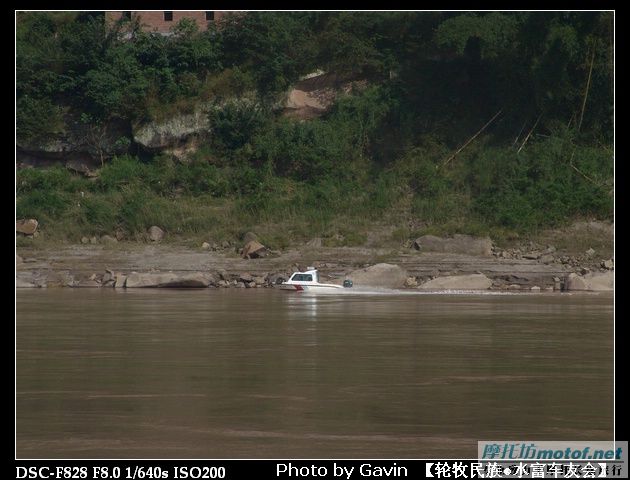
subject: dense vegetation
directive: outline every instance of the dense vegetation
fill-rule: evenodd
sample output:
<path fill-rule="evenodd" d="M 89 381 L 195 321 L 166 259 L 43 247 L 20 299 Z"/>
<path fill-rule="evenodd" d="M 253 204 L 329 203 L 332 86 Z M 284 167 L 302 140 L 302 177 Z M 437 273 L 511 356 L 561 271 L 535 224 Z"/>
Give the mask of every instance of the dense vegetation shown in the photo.
<path fill-rule="evenodd" d="M 374 223 L 390 224 L 403 239 L 421 225 L 424 231 L 483 233 L 530 232 L 580 216 L 611 217 L 613 204 L 613 14 L 609 12 L 514 12 L 510 13 L 410 12 L 333 12 L 261 13 L 231 16 L 206 32 L 198 32 L 193 23 L 181 22 L 169 37 L 143 32 L 137 24 L 125 22 L 108 29 L 101 18 L 90 14 L 33 12 L 17 14 L 17 137 L 19 145 L 55 139 L 64 129 L 68 113 L 95 127 L 116 121 L 131 125 L 193 109 L 195 102 L 213 100 L 223 102 L 211 115 L 212 135 L 187 164 L 162 156 L 135 155 L 131 139 L 123 134 L 118 142 L 130 152 L 107 161 L 95 181 L 79 177 L 60 167 L 43 170 L 19 169 L 17 175 L 17 216 L 38 218 L 48 231 L 75 240 L 82 234 L 125 231 L 132 236 L 155 223 L 174 233 L 229 238 L 250 227 L 269 232 L 267 241 L 282 246 L 289 239 L 307 239 L 316 235 L 358 245 Z M 316 69 L 368 80 L 369 87 L 341 97 L 323 118 L 301 122 L 281 117 L 273 106 L 292 83 Z M 253 102 L 230 101 L 255 91 Z"/>

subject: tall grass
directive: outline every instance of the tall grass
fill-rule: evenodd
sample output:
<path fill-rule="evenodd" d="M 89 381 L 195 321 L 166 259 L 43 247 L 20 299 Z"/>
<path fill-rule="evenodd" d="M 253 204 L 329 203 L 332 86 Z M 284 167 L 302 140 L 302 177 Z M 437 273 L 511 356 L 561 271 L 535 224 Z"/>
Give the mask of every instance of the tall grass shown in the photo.
<path fill-rule="evenodd" d="M 360 245 L 365 241 L 366 234 L 376 223 L 398 227 L 398 238 L 409 220 L 422 224 L 425 233 L 460 233 L 506 235 L 510 232 L 532 232 L 544 227 L 559 225 L 576 216 L 611 218 L 612 208 L 610 159 L 607 151 L 590 147 L 577 148 L 572 163 L 580 172 L 571 167 L 567 153 L 553 148 L 553 139 L 532 144 L 530 150 L 519 153 L 509 149 L 488 148 L 458 160 L 463 164 L 451 170 L 437 168 L 439 164 L 415 152 L 398 163 L 367 176 L 327 175 L 308 181 L 278 175 L 271 169 L 258 168 L 245 164 L 218 167 L 207 160 L 199 159 L 188 165 L 176 163 L 163 156 L 146 163 L 129 156 L 117 158 L 102 168 L 99 179 L 89 180 L 59 168 L 18 170 L 16 207 L 18 218 L 31 217 L 40 220 L 41 228 L 55 237 L 77 241 L 82 235 L 103 235 L 122 230 L 134 239 L 152 225 L 160 225 L 174 239 L 195 238 L 236 239 L 246 229 L 257 229 L 272 247 L 283 247 L 320 236 L 329 244 Z"/>

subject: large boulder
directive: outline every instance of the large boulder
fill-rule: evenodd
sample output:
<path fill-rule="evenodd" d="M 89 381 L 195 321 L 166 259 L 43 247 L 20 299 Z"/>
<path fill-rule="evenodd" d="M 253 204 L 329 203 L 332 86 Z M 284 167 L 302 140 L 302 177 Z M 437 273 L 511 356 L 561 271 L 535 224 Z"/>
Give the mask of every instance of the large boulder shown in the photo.
<path fill-rule="evenodd" d="M 153 242 L 160 242 L 163 238 L 165 234 L 163 230 L 159 227 L 157 226 L 151 226 L 148 230 L 148 235 L 149 239 Z"/>
<path fill-rule="evenodd" d="M 133 273 L 127 276 L 125 287 L 128 288 L 205 288 L 209 286 L 210 282 L 206 276 L 197 273 L 187 274 L 165 273 Z"/>
<path fill-rule="evenodd" d="M 487 290 L 492 286 L 492 282 L 489 278 L 482 274 L 470 274 L 468 275 L 448 276 L 435 278 L 420 285 L 419 288 L 425 290 Z"/>
<path fill-rule="evenodd" d="M 33 235 L 36 231 L 38 227 L 38 221 L 35 219 L 21 219 L 16 221 L 16 232 L 18 232 L 27 235 Z"/>
<path fill-rule="evenodd" d="M 387 288 L 403 288 L 408 277 L 407 273 L 401 266 L 384 263 L 380 263 L 369 267 L 353 271 L 346 276 L 352 280 L 355 287 L 361 287 L 365 286 Z"/>
<path fill-rule="evenodd" d="M 267 251 L 266 247 L 260 243 L 254 240 L 247 243 L 243 248 L 242 255 L 243 258 L 257 258 L 266 256 Z"/>
<path fill-rule="evenodd" d="M 614 290 L 614 275 L 612 271 L 602 273 L 594 272 L 582 276 L 572 273 L 567 277 L 565 285 L 566 290 L 573 291 L 610 291 Z"/>
<path fill-rule="evenodd" d="M 580 276 L 575 273 L 570 273 L 566 280 L 565 285 L 566 290 L 579 291 L 585 291 L 589 290 L 587 283 L 584 277 Z"/>
<path fill-rule="evenodd" d="M 455 253 L 473 255 L 492 256 L 492 242 L 490 238 L 486 237 L 475 237 L 468 235 L 455 234 L 452 238 L 444 238 L 431 235 L 425 235 L 418 238 L 414 241 L 414 246 L 417 250 L 450 253 Z"/>
<path fill-rule="evenodd" d="M 122 288 L 126 286 L 127 275 L 121 274 L 122 273 L 117 273 L 114 277 L 114 287 L 117 288 Z"/>

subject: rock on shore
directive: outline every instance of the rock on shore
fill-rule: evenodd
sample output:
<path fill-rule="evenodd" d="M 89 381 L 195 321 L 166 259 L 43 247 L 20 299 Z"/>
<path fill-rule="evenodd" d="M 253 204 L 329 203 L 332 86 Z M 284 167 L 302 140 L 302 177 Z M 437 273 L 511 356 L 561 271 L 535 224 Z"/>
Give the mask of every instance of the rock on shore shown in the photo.
<path fill-rule="evenodd" d="M 249 240 L 243 248 L 241 256 L 244 258 L 260 258 L 265 256 L 267 252 L 267 248 L 256 240 Z"/>
<path fill-rule="evenodd" d="M 472 274 L 470 275 L 463 275 L 439 277 L 421 284 L 418 288 L 425 290 L 487 290 L 492 286 L 492 282 L 489 278 L 482 274 Z"/>
<path fill-rule="evenodd" d="M 566 290 L 573 291 L 612 291 L 614 288 L 614 278 L 612 270 L 607 272 L 599 273 L 595 272 L 589 273 L 583 276 L 580 276 L 574 273 L 569 274 L 566 281 Z"/>
<path fill-rule="evenodd" d="M 148 238 L 153 242 L 159 242 L 164 238 L 165 232 L 159 227 L 154 225 L 149 228 L 147 234 L 148 232 Z"/>
<path fill-rule="evenodd" d="M 403 287 L 408 277 L 407 271 L 397 265 L 384 263 L 380 263 L 369 267 L 353 271 L 346 276 L 351 279 L 356 287 L 370 286 L 371 287 L 394 288 L 399 288 Z"/>
<path fill-rule="evenodd" d="M 38 227 L 38 221 L 35 219 L 21 219 L 16 221 L 16 231 L 25 235 L 34 235 Z"/>

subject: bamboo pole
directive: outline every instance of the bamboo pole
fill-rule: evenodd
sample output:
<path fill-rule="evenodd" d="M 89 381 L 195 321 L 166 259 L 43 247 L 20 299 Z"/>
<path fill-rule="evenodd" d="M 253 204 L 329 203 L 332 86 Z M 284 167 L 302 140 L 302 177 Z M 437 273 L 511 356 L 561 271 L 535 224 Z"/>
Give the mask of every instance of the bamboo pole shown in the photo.
<path fill-rule="evenodd" d="M 477 137 L 480 134 L 491 124 L 502 111 L 501 109 L 476 133 L 461 146 L 458 150 L 445 160 L 441 166 L 442 167 L 446 166 L 449 162 Z"/>
<path fill-rule="evenodd" d="M 601 184 L 597 182 L 593 179 L 588 176 L 576 167 L 571 160 L 570 167 L 572 168 L 588 181 L 592 183 L 598 187 L 603 188 Z"/>
<path fill-rule="evenodd" d="M 595 48 L 593 45 L 590 65 L 588 78 L 583 101 L 582 106 L 578 127 L 578 132 L 580 131 L 585 110 L 585 108 L 590 87 L 592 73 L 594 62 L 595 52 Z"/>
<path fill-rule="evenodd" d="M 578 147 L 574 146 L 571 156 L 569 160 L 569 166 L 575 170 L 577 172 L 585 179 L 600 188 L 604 188 L 603 185 L 597 182 L 593 179 L 587 175 L 575 166 L 573 162 L 574 156 L 577 149 L 577 148 Z"/>
<path fill-rule="evenodd" d="M 523 142 L 517 152 L 517 155 L 521 151 L 527 142 L 533 132 L 538 124 L 542 116 L 542 112 L 537 119 L 534 125 L 525 138 Z"/>
<path fill-rule="evenodd" d="M 517 143 L 524 129 L 527 122 L 527 120 L 525 120 L 525 121 L 519 132 L 512 145 L 513 148 Z"/>

